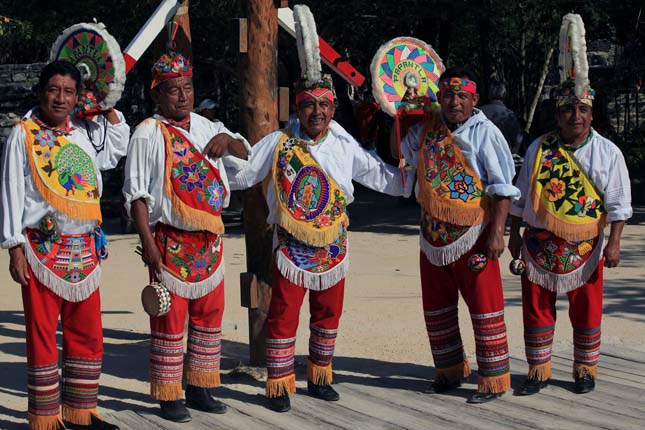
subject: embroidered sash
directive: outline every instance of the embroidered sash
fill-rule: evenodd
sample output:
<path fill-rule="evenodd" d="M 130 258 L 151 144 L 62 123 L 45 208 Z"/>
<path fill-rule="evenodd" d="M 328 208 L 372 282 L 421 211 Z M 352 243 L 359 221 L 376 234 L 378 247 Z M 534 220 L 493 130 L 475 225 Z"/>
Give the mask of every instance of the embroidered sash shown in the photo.
<path fill-rule="evenodd" d="M 158 222 L 155 228 L 155 241 L 162 255 L 162 263 L 166 266 L 163 270 L 161 282 L 172 292 L 182 297 L 192 299 L 202 297 L 217 287 L 224 280 L 223 246 L 221 236 L 207 231 L 186 231 Z"/>
<path fill-rule="evenodd" d="M 603 241 L 603 236 L 577 241 L 569 241 L 559 237 L 549 231 L 544 229 L 526 228 L 524 233 L 522 254 L 527 265 L 527 276 L 530 280 L 551 291 L 567 292 L 579 287 L 587 281 L 594 272 L 600 261 Z"/>
<path fill-rule="evenodd" d="M 456 261 L 473 247 L 486 226 L 486 224 L 478 224 L 471 226 L 465 226 L 447 222 L 435 218 L 424 212 L 421 224 L 420 235 L 420 246 L 421 250 L 429 261 L 434 265 L 439 266 L 444 266 Z"/>
<path fill-rule="evenodd" d="M 41 127 L 31 118 L 22 122 L 26 137 L 26 151 L 34 182 L 36 187 L 45 201 L 61 213 L 70 218 L 84 220 L 96 220 L 99 225 L 102 219 L 99 200 L 100 196 L 97 179 L 97 171 L 91 156 L 80 146 L 70 141 L 63 135 L 58 135 L 51 130 Z"/>
<path fill-rule="evenodd" d="M 157 121 L 164 137 L 165 149 L 165 190 L 171 201 L 175 211 L 187 224 L 196 229 L 205 230 L 218 234 L 223 234 L 224 226 L 220 216 L 227 192 L 219 172 L 183 134 L 176 128 Z"/>
<path fill-rule="evenodd" d="M 571 241 L 578 241 L 597 237 L 604 228 L 606 216 L 602 196 L 573 155 L 565 149 L 557 132 L 552 132 L 543 136 L 540 147 L 536 155 L 532 175 L 530 196 L 538 218 L 545 228 L 561 238 Z"/>
<path fill-rule="evenodd" d="M 286 230 L 298 240 L 307 244 L 318 247 L 324 247 L 338 239 L 341 224 L 347 226 L 349 222 L 346 212 L 346 198 L 342 190 L 328 174 L 321 168 L 313 157 L 306 150 L 308 142 L 291 136 L 289 130 L 283 130 L 283 134 L 275 149 L 273 176 L 277 205 L 276 212 L 278 220 L 277 224 Z"/>
<path fill-rule="evenodd" d="M 99 287 L 101 270 L 95 247 L 93 234 L 83 234 L 67 235 L 63 234 L 47 235 L 38 230 L 26 228 L 27 243 L 25 254 L 32 270 L 38 280 L 57 295 L 68 301 L 77 302 L 84 300 Z"/>
<path fill-rule="evenodd" d="M 470 226 L 483 223 L 488 215 L 488 198 L 484 193 L 484 186 L 480 178 L 462 153 L 451 133 L 438 114 L 429 117 L 422 134 L 422 139 L 417 170 L 419 189 L 419 201 L 425 211 L 434 218 L 464 226 Z"/>
<path fill-rule="evenodd" d="M 281 274 L 294 283 L 305 288 L 313 290 L 323 290 L 331 287 L 346 277 L 348 266 L 348 249 L 347 230 L 341 223 L 337 239 L 333 242 L 322 247 L 312 246 L 298 240 L 279 225 L 276 232 L 278 245 L 276 257 L 276 264 Z"/>

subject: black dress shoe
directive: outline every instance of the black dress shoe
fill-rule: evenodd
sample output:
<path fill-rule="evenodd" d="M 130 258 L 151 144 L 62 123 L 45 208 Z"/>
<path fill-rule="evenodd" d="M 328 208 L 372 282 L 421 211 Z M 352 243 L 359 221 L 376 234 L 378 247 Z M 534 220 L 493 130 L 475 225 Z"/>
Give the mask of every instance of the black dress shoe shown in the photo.
<path fill-rule="evenodd" d="M 280 413 L 289 411 L 291 408 L 289 396 L 286 394 L 276 397 L 267 397 L 269 407 L 272 411 L 276 412 L 280 412 Z"/>
<path fill-rule="evenodd" d="M 310 394 L 315 397 L 327 401 L 337 401 L 340 397 L 338 393 L 329 385 L 321 385 L 308 381 L 307 387 Z"/>
<path fill-rule="evenodd" d="M 504 392 L 498 393 L 487 393 L 475 392 L 470 398 L 467 402 L 473 404 L 479 404 L 488 403 L 493 401 L 499 398 L 501 398 Z"/>
<path fill-rule="evenodd" d="M 461 386 L 463 380 L 459 379 L 450 380 L 444 377 L 439 377 L 441 378 L 435 380 L 429 388 L 428 392 L 437 394 L 441 394 L 446 392 L 457 388 Z"/>
<path fill-rule="evenodd" d="M 161 411 L 161 416 L 165 419 L 170 421 L 182 423 L 191 421 L 191 416 L 188 410 L 184 404 L 181 400 L 177 400 L 173 401 L 160 401 Z"/>
<path fill-rule="evenodd" d="M 59 423 L 59 429 L 84 430 L 119 430 L 119 427 L 107 422 L 99 416 L 92 414 L 91 417 L 91 423 L 88 425 L 82 425 L 65 422 L 64 426 L 61 427 Z"/>
<path fill-rule="evenodd" d="M 227 410 L 227 406 L 221 402 L 212 398 L 210 394 L 208 388 L 197 387 L 192 385 L 187 385 L 186 390 L 186 406 L 190 408 L 199 410 L 205 412 L 219 414 L 224 414 Z"/>
<path fill-rule="evenodd" d="M 575 378 L 574 389 L 574 393 L 578 394 L 582 394 L 587 393 L 594 391 L 595 387 L 595 382 L 594 377 L 589 374 L 585 374 L 584 376 Z"/>
<path fill-rule="evenodd" d="M 535 378 L 527 378 L 520 389 L 517 394 L 522 396 L 531 395 L 539 393 L 541 389 L 547 387 L 549 380 L 544 381 L 540 381 Z"/>

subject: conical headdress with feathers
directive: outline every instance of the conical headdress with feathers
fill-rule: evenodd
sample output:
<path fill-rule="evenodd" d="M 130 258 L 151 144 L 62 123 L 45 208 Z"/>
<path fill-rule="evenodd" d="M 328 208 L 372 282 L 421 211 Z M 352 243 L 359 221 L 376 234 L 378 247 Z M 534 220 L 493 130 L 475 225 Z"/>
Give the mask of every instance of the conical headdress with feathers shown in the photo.
<path fill-rule="evenodd" d="M 588 73 L 589 69 L 586 52 L 585 28 L 581 16 L 577 14 L 566 14 L 563 19 L 560 31 L 559 44 L 559 63 L 560 81 L 561 83 L 558 96 L 558 105 L 561 105 L 573 102 L 579 102 L 591 105 L 595 95 L 595 91 L 591 88 Z"/>

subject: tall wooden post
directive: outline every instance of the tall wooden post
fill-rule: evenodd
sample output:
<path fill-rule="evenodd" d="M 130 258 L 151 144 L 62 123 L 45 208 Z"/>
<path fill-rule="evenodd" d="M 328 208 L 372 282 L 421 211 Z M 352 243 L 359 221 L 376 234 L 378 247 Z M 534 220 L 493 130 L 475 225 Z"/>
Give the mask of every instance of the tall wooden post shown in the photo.
<path fill-rule="evenodd" d="M 242 131 L 251 145 L 278 128 L 277 50 L 277 37 L 278 25 L 276 5 L 273 0 L 241 0 L 241 8 L 246 20 L 247 53 L 240 53 L 240 106 Z M 244 192 L 244 213 L 243 220 L 245 235 L 248 274 L 243 274 L 241 280 L 242 296 L 252 296 L 249 305 L 250 364 L 258 366 L 265 365 L 265 340 L 264 327 L 269 306 L 272 269 L 272 228 L 265 223 L 268 212 L 261 185 L 258 185 Z"/>

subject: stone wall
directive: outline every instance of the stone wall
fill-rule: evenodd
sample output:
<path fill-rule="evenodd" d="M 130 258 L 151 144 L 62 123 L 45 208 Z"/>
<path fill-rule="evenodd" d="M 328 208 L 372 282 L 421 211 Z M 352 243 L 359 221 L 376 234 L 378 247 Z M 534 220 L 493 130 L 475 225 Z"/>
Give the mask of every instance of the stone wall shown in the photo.
<path fill-rule="evenodd" d="M 18 121 L 23 114 L 37 103 L 36 97 L 33 91 L 34 86 L 37 84 L 40 72 L 45 63 L 38 63 L 34 64 L 0 65 L 0 148 L 3 146 L 12 126 Z"/>

